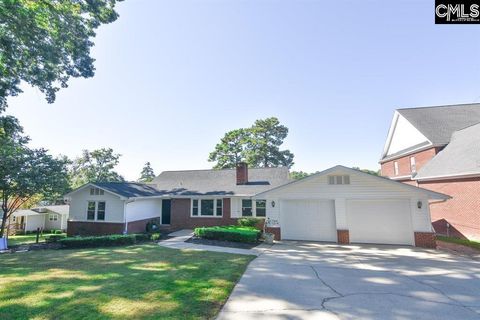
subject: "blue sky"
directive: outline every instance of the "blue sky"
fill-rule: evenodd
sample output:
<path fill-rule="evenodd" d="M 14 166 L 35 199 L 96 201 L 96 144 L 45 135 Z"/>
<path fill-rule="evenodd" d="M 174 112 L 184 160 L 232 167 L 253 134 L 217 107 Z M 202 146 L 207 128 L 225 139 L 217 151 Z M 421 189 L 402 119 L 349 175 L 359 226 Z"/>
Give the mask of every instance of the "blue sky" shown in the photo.
<path fill-rule="evenodd" d="M 295 154 L 294 170 L 317 171 L 338 164 L 376 169 L 393 112 L 395 108 L 475 102 L 480 102 L 480 25 L 434 25 L 434 1 L 308 1 L 252 0 L 184 1 L 127 0 L 118 5 L 120 20 L 99 29 L 92 54 L 96 60 L 96 76 L 90 79 L 74 79 L 68 88 L 60 91 L 55 104 L 47 104 L 38 90 L 25 87 L 25 93 L 9 100 L 8 113 L 17 116 L 32 139 L 31 145 L 48 148 L 54 154 L 64 154 L 74 158 L 83 149 L 111 147 L 123 156 L 117 170 L 128 179 L 137 179 L 144 162 L 150 161 L 155 171 L 210 168 L 212 164 L 206 161 L 208 154 L 226 131 L 251 125 L 256 119 L 275 116 L 291 130 L 284 146 Z"/>

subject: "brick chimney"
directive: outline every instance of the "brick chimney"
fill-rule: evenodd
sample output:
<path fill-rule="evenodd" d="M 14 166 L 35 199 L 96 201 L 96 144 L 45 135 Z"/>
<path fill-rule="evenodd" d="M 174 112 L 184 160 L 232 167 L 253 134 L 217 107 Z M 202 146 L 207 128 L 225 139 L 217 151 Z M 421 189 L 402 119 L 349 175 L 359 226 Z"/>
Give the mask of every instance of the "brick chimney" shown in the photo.
<path fill-rule="evenodd" d="M 239 185 L 244 185 L 248 183 L 248 167 L 247 163 L 243 162 L 241 162 L 237 164 L 236 171 L 236 184 Z"/>

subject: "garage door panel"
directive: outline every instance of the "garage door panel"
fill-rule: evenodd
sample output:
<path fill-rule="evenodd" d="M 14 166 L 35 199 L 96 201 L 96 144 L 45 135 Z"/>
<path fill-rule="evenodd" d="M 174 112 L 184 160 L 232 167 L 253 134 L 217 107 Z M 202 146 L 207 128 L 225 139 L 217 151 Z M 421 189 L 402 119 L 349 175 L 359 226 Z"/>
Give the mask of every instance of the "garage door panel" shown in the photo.
<path fill-rule="evenodd" d="M 349 200 L 347 203 L 347 222 L 349 230 L 350 242 L 365 243 L 394 244 L 400 244 L 413 245 L 413 232 L 410 213 L 410 201 L 401 199 L 403 200 Z"/>
<path fill-rule="evenodd" d="M 337 241 L 334 205 L 333 200 L 289 200 L 282 202 L 281 215 L 281 225 L 282 239 L 289 240 L 331 241 Z"/>

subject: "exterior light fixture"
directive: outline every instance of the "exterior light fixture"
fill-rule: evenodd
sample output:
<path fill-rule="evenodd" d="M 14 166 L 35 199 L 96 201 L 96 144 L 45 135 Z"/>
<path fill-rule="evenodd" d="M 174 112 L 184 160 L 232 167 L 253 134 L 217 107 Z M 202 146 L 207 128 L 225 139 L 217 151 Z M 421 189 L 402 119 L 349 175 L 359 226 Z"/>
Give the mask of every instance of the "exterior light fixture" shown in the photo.
<path fill-rule="evenodd" d="M 272 201 L 271 204 L 272 207 L 275 207 L 275 201 Z"/>
<path fill-rule="evenodd" d="M 421 209 L 423 204 L 422 201 L 418 201 L 417 204 L 418 209 Z"/>

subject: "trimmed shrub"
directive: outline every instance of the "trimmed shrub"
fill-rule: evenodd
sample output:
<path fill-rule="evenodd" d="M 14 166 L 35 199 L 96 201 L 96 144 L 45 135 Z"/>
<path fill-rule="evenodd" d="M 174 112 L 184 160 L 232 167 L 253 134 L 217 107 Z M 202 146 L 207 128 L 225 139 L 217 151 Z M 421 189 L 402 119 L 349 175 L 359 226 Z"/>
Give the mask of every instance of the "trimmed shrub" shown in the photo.
<path fill-rule="evenodd" d="M 238 225 L 244 227 L 256 227 L 262 220 L 263 219 L 255 218 L 240 218 L 242 219 L 238 219 Z"/>
<path fill-rule="evenodd" d="M 150 239 L 153 241 L 158 241 L 161 237 L 161 233 L 153 233 L 150 235 Z"/>
<path fill-rule="evenodd" d="M 66 238 L 66 235 L 60 234 L 53 234 L 49 236 L 46 236 L 45 238 L 45 242 L 48 243 L 52 243 L 57 242 L 62 239 Z"/>
<path fill-rule="evenodd" d="M 195 228 L 194 232 L 196 236 L 207 239 L 228 241 L 239 242 L 258 242 L 261 234 L 261 231 L 251 227 L 226 226 L 224 227 L 216 226 L 218 227 L 211 227 Z"/>
<path fill-rule="evenodd" d="M 52 233 L 56 234 L 59 235 L 57 234 L 62 234 L 63 233 L 62 230 L 53 230 Z"/>
<path fill-rule="evenodd" d="M 112 246 L 131 245 L 136 243 L 137 235 L 132 234 L 130 235 L 113 235 L 101 236 L 79 237 L 69 237 L 62 239 L 58 241 L 63 247 L 68 248 L 78 248 L 95 247 Z"/>
<path fill-rule="evenodd" d="M 151 239 L 151 238 L 150 234 L 134 234 L 133 236 L 135 237 L 135 241 L 137 242 L 141 242 L 150 241 Z"/>

